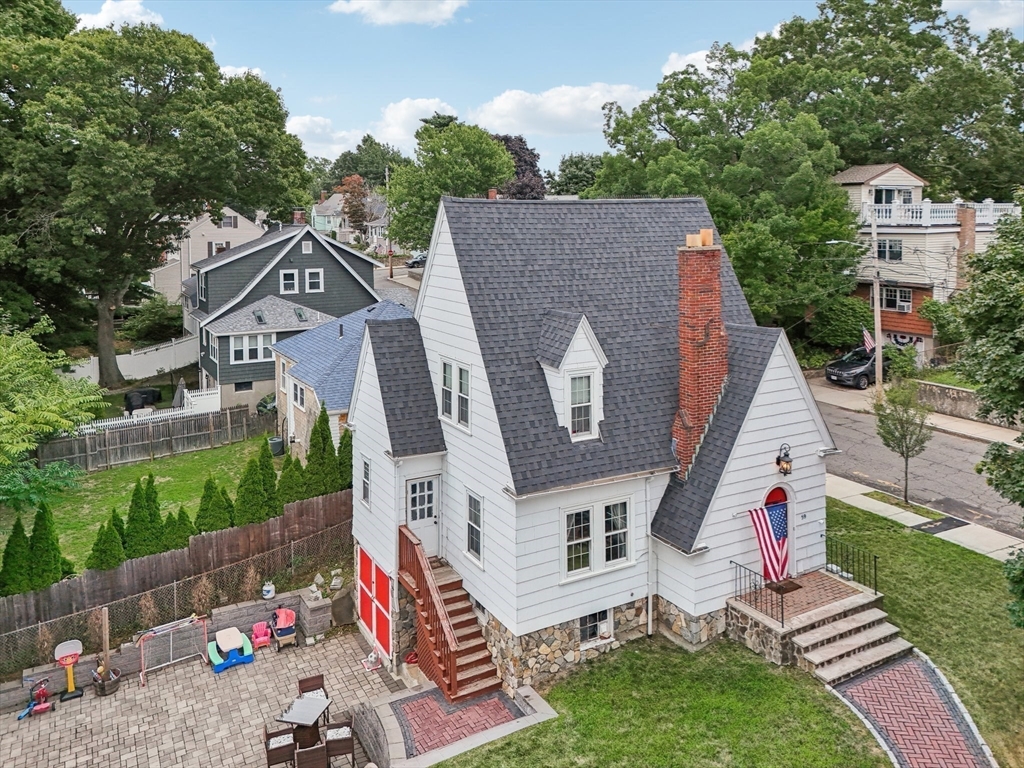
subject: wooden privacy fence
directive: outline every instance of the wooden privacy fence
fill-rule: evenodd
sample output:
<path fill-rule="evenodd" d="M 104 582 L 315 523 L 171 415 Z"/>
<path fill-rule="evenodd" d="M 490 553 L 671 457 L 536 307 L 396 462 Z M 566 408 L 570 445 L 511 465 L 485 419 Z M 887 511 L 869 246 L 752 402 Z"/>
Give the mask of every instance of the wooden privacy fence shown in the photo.
<path fill-rule="evenodd" d="M 0 627 L 7 632 L 83 611 L 168 585 L 246 560 L 262 553 L 281 548 L 328 528 L 344 525 L 350 536 L 352 512 L 351 489 L 288 504 L 283 515 L 264 522 L 197 535 L 190 538 L 189 547 L 126 561 L 117 568 L 106 571 L 88 570 L 80 576 L 57 583 L 43 590 L 0 598 Z"/>
<path fill-rule="evenodd" d="M 151 420 L 93 431 L 86 426 L 76 436 L 60 438 L 41 444 L 37 447 L 36 456 L 40 467 L 56 461 L 64 461 L 78 466 L 87 471 L 103 470 L 118 466 L 138 463 L 176 454 L 206 449 L 241 441 L 277 428 L 275 413 L 250 414 L 245 405 L 216 412 L 173 416 L 163 420 Z"/>

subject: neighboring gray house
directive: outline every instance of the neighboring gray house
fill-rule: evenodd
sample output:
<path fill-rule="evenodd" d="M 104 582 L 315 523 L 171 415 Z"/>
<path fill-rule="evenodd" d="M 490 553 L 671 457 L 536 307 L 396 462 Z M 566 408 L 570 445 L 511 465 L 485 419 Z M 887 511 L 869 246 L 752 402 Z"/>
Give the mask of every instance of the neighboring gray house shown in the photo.
<path fill-rule="evenodd" d="M 380 300 L 372 288 L 374 260 L 323 236 L 305 224 L 275 227 L 256 240 L 227 250 L 193 264 L 194 277 L 182 284 L 189 297 L 189 314 L 200 338 L 200 361 L 202 389 L 220 386 L 222 407 L 245 403 L 252 408 L 262 397 L 274 391 L 273 343 Z"/>
<path fill-rule="evenodd" d="M 329 416 L 332 437 L 336 445 L 347 418 L 365 324 L 369 319 L 388 320 L 413 317 L 411 309 L 389 300 L 385 300 L 339 318 L 329 320 L 312 329 L 289 337 L 273 345 L 274 367 L 278 374 L 277 408 L 281 434 L 291 437 L 293 456 L 304 459 L 311 429 L 323 404 Z"/>

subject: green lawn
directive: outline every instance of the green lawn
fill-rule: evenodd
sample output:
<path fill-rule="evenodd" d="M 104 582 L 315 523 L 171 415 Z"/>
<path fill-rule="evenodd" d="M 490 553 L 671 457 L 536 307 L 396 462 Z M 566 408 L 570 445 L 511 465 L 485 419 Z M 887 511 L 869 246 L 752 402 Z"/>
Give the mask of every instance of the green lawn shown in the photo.
<path fill-rule="evenodd" d="M 1000 562 L 832 499 L 828 499 L 828 531 L 840 539 L 879 555 L 879 589 L 885 594 L 884 608 L 907 640 L 921 648 L 947 676 L 1004 768 L 1024 768 L 1024 630 L 1012 628 L 1005 607 L 1010 598 Z"/>
<path fill-rule="evenodd" d="M 660 637 L 633 642 L 589 664 L 552 689 L 546 697 L 560 717 L 525 730 L 441 764 L 447 768 L 655 768 L 659 767 L 802 768 L 882 768 L 888 765 L 870 735 L 846 707 L 806 673 L 771 665 L 742 646 L 722 641 L 694 654 L 683 650 Z"/>
<path fill-rule="evenodd" d="M 977 385 L 961 377 L 950 368 L 923 368 L 916 373 L 914 378 L 934 383 L 974 390 Z"/>
<path fill-rule="evenodd" d="M 105 395 L 101 398 L 109 404 L 106 411 L 101 418 L 115 418 L 123 416 L 124 412 L 124 400 L 125 392 L 120 392 L 122 393 Z M 164 384 L 144 385 L 148 387 L 152 386 L 161 390 L 162 400 L 151 407 L 158 409 L 171 408 L 177 386 L 165 383 Z"/>
<path fill-rule="evenodd" d="M 881 491 L 872 491 L 863 495 L 868 497 L 900 508 L 931 520 L 943 519 L 946 515 L 931 509 L 912 503 L 903 502 L 903 499 Z"/>
<path fill-rule="evenodd" d="M 217 448 L 193 452 L 93 473 L 86 475 L 79 489 L 62 495 L 52 506 L 63 554 L 81 571 L 90 552 L 100 524 L 109 517 L 111 508 L 115 507 L 125 517 L 136 480 L 152 472 L 155 477 L 162 512 L 176 511 L 182 503 L 193 518 L 196 513 L 206 478 L 211 475 L 220 484 L 225 484 L 233 498 L 247 459 L 257 454 L 261 438 L 253 438 L 248 441 Z M 0 508 L 0 548 L 4 545 L 14 520 L 14 512 Z M 23 516 L 23 522 L 31 535 L 32 513 Z"/>

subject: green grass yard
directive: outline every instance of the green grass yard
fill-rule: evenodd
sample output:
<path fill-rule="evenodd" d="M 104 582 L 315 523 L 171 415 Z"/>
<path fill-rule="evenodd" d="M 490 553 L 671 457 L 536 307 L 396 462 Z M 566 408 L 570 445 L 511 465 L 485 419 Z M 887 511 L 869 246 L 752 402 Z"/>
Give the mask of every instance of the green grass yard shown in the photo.
<path fill-rule="evenodd" d="M 1005 607 L 1010 598 L 1000 562 L 832 499 L 828 499 L 828 529 L 830 534 L 879 556 L 879 590 L 884 593 L 884 608 L 903 636 L 927 654 L 949 679 L 1003 768 L 1024 768 L 1024 630 L 1012 628 Z"/>
<path fill-rule="evenodd" d="M 922 368 L 915 375 L 916 379 L 933 383 L 963 388 L 973 390 L 977 388 L 976 384 L 965 379 L 960 376 L 950 368 Z"/>
<path fill-rule="evenodd" d="M 62 495 L 52 506 L 63 555 L 72 561 L 79 572 L 83 569 L 100 525 L 109 518 L 111 508 L 117 508 L 122 517 L 126 517 L 135 481 L 153 472 L 163 515 L 183 504 L 191 517 L 195 517 L 206 478 L 211 475 L 219 484 L 225 484 L 234 498 L 245 463 L 258 453 L 261 437 L 208 450 L 197 451 L 93 473 L 84 476 L 80 489 Z M 10 510 L 0 508 L 0 549 L 5 544 L 16 515 Z M 33 512 L 23 515 L 23 521 L 30 536 Z"/>
<path fill-rule="evenodd" d="M 946 515 L 931 509 L 912 503 L 905 502 L 899 497 L 880 491 L 873 491 L 863 494 L 868 497 L 913 513 L 931 520 L 936 520 L 943 519 Z"/>
<path fill-rule="evenodd" d="M 882 768 L 888 765 L 869 733 L 845 706 L 806 673 L 772 665 L 740 645 L 722 641 L 696 653 L 686 652 L 661 637 L 633 642 L 588 664 L 545 695 L 560 716 L 440 764 L 446 768 L 663 768 L 678 766 L 688 768 L 825 768 Z"/>

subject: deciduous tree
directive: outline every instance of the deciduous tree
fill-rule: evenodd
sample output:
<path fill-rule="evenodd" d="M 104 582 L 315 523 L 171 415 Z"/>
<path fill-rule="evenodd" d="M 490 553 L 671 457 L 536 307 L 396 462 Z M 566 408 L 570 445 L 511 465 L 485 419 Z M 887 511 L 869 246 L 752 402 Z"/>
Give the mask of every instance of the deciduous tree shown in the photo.
<path fill-rule="evenodd" d="M 358 175 L 352 175 L 344 178 L 339 186 L 335 187 L 334 191 L 342 195 L 345 215 L 351 228 L 359 233 L 364 234 L 368 216 L 366 202 L 367 189 L 362 177 Z"/>
<path fill-rule="evenodd" d="M 548 193 L 555 195 L 580 195 L 595 183 L 597 173 L 603 164 L 601 155 L 589 153 L 571 153 L 561 157 L 557 173 L 547 172 L 545 177 Z"/>
<path fill-rule="evenodd" d="M 883 444 L 903 459 L 904 465 L 904 485 L 903 500 L 908 503 L 909 469 L 909 460 L 923 453 L 932 435 L 931 429 L 927 425 L 927 419 L 930 409 L 917 401 L 917 384 L 913 381 L 905 381 L 888 386 L 883 397 L 875 402 L 876 430 Z"/>
<path fill-rule="evenodd" d="M 495 134 L 491 137 L 503 145 L 512 157 L 515 164 L 515 176 L 501 187 L 500 192 L 506 197 L 512 199 L 544 199 L 545 191 L 545 184 L 538 165 L 540 157 L 538 153 L 527 145 L 525 138 L 521 134 L 516 136 Z"/>
<path fill-rule="evenodd" d="M 343 179 L 352 175 L 360 175 L 369 189 L 375 189 L 385 186 L 386 177 L 385 169 L 389 169 L 393 175 L 397 168 L 411 164 L 412 160 L 401 153 L 397 148 L 379 142 L 370 134 L 366 133 L 354 151 L 343 152 L 333 163 L 330 170 L 331 187 L 340 185 Z"/>
<path fill-rule="evenodd" d="M 864 329 L 873 329 L 873 312 L 871 306 L 861 299 L 849 296 L 840 296 L 828 300 L 822 307 L 815 309 L 808 334 L 814 342 L 828 348 L 840 348 L 856 346 L 862 343 Z"/>

